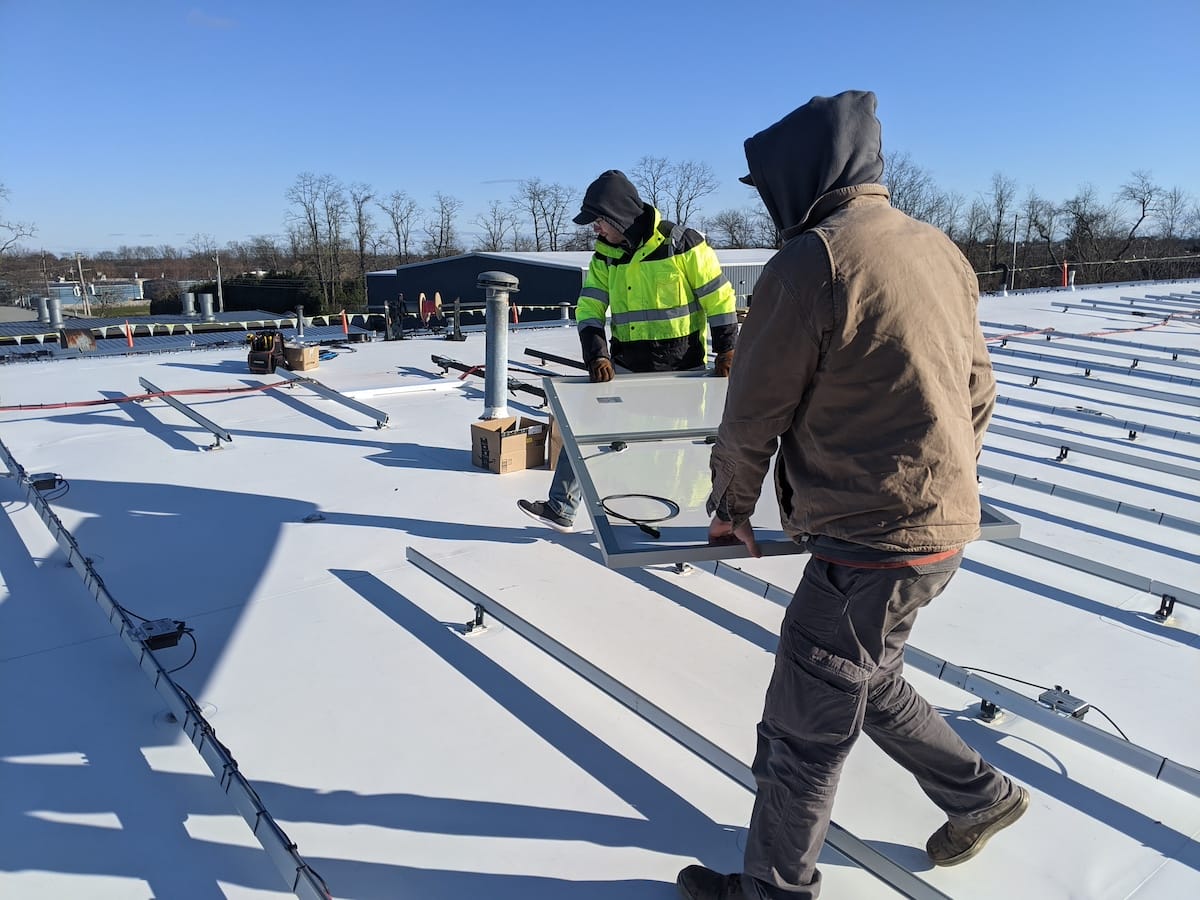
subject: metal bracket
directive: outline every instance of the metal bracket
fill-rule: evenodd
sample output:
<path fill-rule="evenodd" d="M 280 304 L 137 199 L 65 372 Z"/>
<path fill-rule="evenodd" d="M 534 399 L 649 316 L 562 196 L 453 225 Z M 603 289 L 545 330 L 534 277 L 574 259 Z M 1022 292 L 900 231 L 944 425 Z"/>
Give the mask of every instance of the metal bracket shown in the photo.
<path fill-rule="evenodd" d="M 1173 613 L 1177 598 L 1173 595 L 1167 594 L 1163 594 L 1159 609 L 1155 613 L 1155 618 L 1161 621 L 1167 621 Z"/>
<path fill-rule="evenodd" d="M 996 720 L 1001 711 L 1000 707 L 994 703 L 986 699 L 981 699 L 979 718 L 985 722 L 992 722 Z"/>
<path fill-rule="evenodd" d="M 1062 461 L 1066 459 L 1069 453 L 1070 449 L 1068 445 L 1061 445 L 1059 454 L 1056 458 L 1056 461 Z"/>
<path fill-rule="evenodd" d="M 474 606 L 474 619 L 464 624 L 464 634 L 471 634 L 486 628 L 484 621 L 484 606 L 477 603 Z"/>

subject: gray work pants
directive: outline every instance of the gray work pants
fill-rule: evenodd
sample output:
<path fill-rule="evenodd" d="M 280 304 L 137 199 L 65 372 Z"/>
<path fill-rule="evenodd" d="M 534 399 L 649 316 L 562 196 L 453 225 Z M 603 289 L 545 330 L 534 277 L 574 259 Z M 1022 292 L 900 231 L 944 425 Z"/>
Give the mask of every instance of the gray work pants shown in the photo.
<path fill-rule="evenodd" d="M 820 874 L 815 865 L 828 829 L 833 802 L 844 761 L 861 730 L 915 778 L 927 796 L 956 823 L 968 822 L 1007 798 L 1013 788 L 1010 781 L 986 763 L 902 677 L 902 652 L 918 611 L 944 590 L 962 561 L 960 553 L 948 560 L 923 566 L 888 569 L 855 568 L 811 558 L 783 621 L 773 676 L 768 688 L 753 768 L 758 787 L 745 854 L 743 892 L 753 900 L 809 900 L 819 895 Z"/>

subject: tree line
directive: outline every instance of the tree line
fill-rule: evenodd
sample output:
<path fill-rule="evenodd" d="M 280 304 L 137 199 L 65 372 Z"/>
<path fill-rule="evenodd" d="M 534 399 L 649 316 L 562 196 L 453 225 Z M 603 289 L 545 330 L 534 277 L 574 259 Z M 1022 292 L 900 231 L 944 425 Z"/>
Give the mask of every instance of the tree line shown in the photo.
<path fill-rule="evenodd" d="M 439 190 L 427 206 L 403 189 L 381 190 L 361 182 L 345 184 L 333 175 L 304 172 L 286 190 L 283 235 L 264 234 L 220 244 L 210 235 L 197 234 L 186 246 L 122 246 L 90 255 L 86 260 L 27 249 L 37 226 L 5 219 L 2 211 L 10 192 L 0 183 L 0 300 L 40 295 L 49 281 L 77 279 L 81 267 L 85 278 L 128 278 L 135 273 L 165 282 L 226 280 L 308 298 L 314 311 L 366 307 L 366 272 L 466 252 L 590 250 L 593 232 L 572 222 L 583 192 L 575 187 L 535 177 L 519 181 L 510 197 L 491 200 L 486 209 L 464 224 L 462 200 Z M 1156 184 L 1149 172 L 1137 169 L 1107 200 L 1091 185 L 1082 185 L 1071 198 L 1055 201 L 997 171 L 986 190 L 971 199 L 940 187 L 931 173 L 905 153 L 886 154 L 883 180 L 897 208 L 944 231 L 961 249 L 980 276 L 982 290 L 1059 285 L 1064 263 L 1074 270 L 1076 284 L 1140 279 L 1200 276 L 1200 202 L 1184 189 Z M 756 194 L 749 190 L 747 204 L 706 214 L 702 202 L 716 192 L 719 182 L 707 163 L 644 156 L 627 172 L 645 200 L 658 207 L 666 219 L 703 230 L 715 248 L 777 247 L 781 238 Z"/>

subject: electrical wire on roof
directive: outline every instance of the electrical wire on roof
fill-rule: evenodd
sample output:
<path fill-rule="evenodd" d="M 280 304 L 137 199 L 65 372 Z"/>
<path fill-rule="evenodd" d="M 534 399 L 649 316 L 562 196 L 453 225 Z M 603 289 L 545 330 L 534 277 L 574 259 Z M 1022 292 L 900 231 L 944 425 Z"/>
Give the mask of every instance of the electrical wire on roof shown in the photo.
<path fill-rule="evenodd" d="M 42 497 L 48 501 L 55 501 L 60 499 L 68 494 L 70 487 L 70 483 L 66 478 L 57 477 L 58 487 L 50 491 L 41 491 Z"/>
<path fill-rule="evenodd" d="M 1044 691 L 1054 690 L 1053 688 L 1030 682 L 1008 675 L 971 666 L 955 664 L 960 668 L 968 671 L 1000 678 Z M 1089 708 L 1094 710 L 1106 719 L 1124 740 L 1130 740 L 1125 733 L 1109 715 L 1093 703 L 1089 704 Z"/>
<path fill-rule="evenodd" d="M 184 668 L 194 660 L 198 651 L 198 644 L 193 633 L 193 629 L 189 628 L 185 628 L 182 635 L 189 638 L 192 643 L 192 652 L 188 659 L 182 664 L 170 669 L 166 670 L 166 674 L 171 674 Z"/>
<path fill-rule="evenodd" d="M 0 412 L 46 409 L 56 409 L 86 407 L 133 402 L 140 402 L 170 396 L 237 394 L 247 393 L 288 386 L 291 382 L 281 381 L 275 383 L 232 388 L 208 388 L 180 389 L 169 391 L 155 392 L 112 398 L 44 404 L 26 404 L 6 406 L 0 406 Z"/>

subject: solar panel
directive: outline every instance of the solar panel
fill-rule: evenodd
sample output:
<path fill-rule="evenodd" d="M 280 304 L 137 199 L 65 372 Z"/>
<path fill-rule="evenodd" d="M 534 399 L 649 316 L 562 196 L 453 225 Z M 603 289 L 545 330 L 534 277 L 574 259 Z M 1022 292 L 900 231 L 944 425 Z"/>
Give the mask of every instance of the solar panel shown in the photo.
<path fill-rule="evenodd" d="M 709 545 L 708 530 L 711 518 L 705 507 L 711 486 L 709 458 L 724 408 L 728 381 L 700 372 L 623 375 L 609 382 L 593 384 L 584 375 L 544 379 L 547 400 L 562 431 L 563 449 L 574 466 L 606 565 L 615 568 L 745 557 L 748 553 L 742 544 Z M 807 552 L 783 531 L 772 490 L 773 462 L 764 479 L 765 491 L 751 519 L 763 556 L 789 555 Z M 1019 524 L 993 509 L 985 509 L 981 521 L 984 539 L 1019 536 Z"/>

